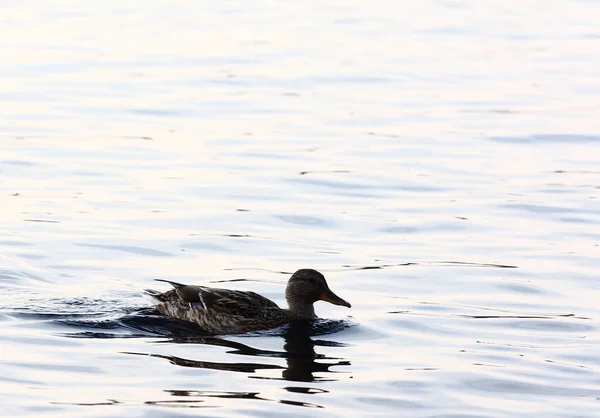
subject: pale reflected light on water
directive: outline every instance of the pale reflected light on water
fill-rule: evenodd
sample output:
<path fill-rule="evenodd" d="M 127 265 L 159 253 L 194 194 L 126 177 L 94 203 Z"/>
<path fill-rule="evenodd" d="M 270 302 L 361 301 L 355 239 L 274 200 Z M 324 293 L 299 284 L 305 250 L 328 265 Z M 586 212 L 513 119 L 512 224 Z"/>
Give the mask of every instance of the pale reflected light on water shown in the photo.
<path fill-rule="evenodd" d="M 7 3 L 1 17 L 0 168 L 0 398 L 5 416 L 105 417 L 110 416 L 355 416 L 562 416 L 597 417 L 600 413 L 600 168 L 600 110 L 599 1 L 516 2 L 428 1 L 408 5 L 389 2 L 219 3 L 151 1 L 61 5 L 32 1 Z M 290 273 L 305 266 L 323 271 L 333 289 L 352 304 L 351 310 L 318 303 L 318 322 L 245 335 L 207 336 L 193 326 L 157 316 L 142 293 L 156 278 L 256 291 L 283 305 L 285 284 Z"/>

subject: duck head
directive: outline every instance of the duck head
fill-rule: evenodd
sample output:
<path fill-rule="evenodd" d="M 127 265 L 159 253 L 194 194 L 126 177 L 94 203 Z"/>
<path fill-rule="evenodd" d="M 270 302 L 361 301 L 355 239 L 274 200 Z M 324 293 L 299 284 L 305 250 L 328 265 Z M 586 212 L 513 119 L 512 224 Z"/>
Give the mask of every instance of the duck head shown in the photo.
<path fill-rule="evenodd" d="M 323 275 L 319 272 L 313 269 L 300 269 L 293 274 L 289 280 L 285 294 L 286 299 L 291 310 L 307 310 L 309 307 L 314 316 L 314 311 L 312 307 L 313 303 L 319 300 L 323 300 L 336 305 L 345 306 L 350 308 L 351 304 L 341 298 L 331 291 Z"/>

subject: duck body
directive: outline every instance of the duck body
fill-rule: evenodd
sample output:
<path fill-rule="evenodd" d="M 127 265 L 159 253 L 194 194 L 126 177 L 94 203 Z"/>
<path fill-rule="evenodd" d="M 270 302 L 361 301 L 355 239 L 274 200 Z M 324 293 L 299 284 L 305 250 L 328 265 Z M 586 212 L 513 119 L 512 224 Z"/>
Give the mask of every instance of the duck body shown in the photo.
<path fill-rule="evenodd" d="M 195 323 L 208 333 L 217 334 L 241 333 L 275 327 L 289 321 L 287 312 L 272 301 L 254 292 L 212 288 L 200 286 L 193 286 L 181 285 L 175 289 L 153 296 L 161 302 L 157 306 L 158 312 L 166 316 Z M 193 292 L 200 296 L 195 300 L 189 297 L 181 296 Z M 174 286 L 179 285 L 172 282 Z"/>
<path fill-rule="evenodd" d="M 349 303 L 340 298 L 331 291 L 321 273 L 311 269 L 302 269 L 293 274 L 286 289 L 286 297 L 289 307 L 285 309 L 280 308 L 275 302 L 254 292 L 206 287 L 207 286 L 187 285 L 160 279 L 156 280 L 169 283 L 175 288 L 163 293 L 152 290 L 145 291 L 159 302 L 157 306 L 158 312 L 166 316 L 195 323 L 206 332 L 213 334 L 233 334 L 274 328 L 280 325 L 297 320 L 307 320 L 316 318 L 313 303 L 318 300 L 325 300 L 331 303 L 350 307 Z"/>

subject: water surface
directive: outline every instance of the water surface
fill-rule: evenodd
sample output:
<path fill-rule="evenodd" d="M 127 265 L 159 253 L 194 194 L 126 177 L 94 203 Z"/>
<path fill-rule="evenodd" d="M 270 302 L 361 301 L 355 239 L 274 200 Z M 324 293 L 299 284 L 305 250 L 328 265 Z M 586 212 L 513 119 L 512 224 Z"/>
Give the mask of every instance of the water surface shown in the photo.
<path fill-rule="evenodd" d="M 0 45 L 3 52 L 0 139 L 0 312 L 1 402 L 6 416 L 106 417 L 111 416 L 355 416 L 563 416 L 594 417 L 600 415 L 600 170 L 597 162 L 600 148 L 599 3 L 595 1 L 516 2 L 427 1 L 412 5 L 386 2 L 213 3 L 151 1 L 78 4 L 77 9 L 34 0 L 8 3 L 2 14 Z M 304 266 L 324 272 L 333 291 L 353 304 L 351 310 L 318 302 L 316 309 L 322 319 L 313 324 L 244 335 L 214 337 L 201 334 L 196 327 L 156 316 L 143 288 L 167 289 L 154 278 L 256 291 L 281 304 L 288 275 Z"/>

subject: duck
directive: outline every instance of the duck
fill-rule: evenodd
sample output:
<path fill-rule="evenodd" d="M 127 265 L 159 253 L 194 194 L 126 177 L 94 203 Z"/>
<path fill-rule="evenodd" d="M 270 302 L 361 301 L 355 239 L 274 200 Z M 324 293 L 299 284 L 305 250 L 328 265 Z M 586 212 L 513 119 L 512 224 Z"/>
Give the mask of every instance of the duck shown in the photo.
<path fill-rule="evenodd" d="M 187 285 L 163 279 L 154 279 L 171 284 L 175 288 L 165 292 L 147 289 L 146 293 L 158 301 L 156 308 L 159 313 L 165 316 L 195 323 L 204 331 L 211 334 L 238 334 L 275 328 L 283 324 L 298 321 L 317 319 L 313 304 L 321 300 L 337 305 L 351 308 L 351 304 L 341 298 L 331 291 L 323 274 L 313 269 L 306 268 L 298 270 L 289 277 L 285 293 L 288 308 L 281 308 L 273 301 L 255 292 L 225 289 L 194 285 Z"/>

